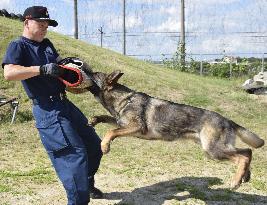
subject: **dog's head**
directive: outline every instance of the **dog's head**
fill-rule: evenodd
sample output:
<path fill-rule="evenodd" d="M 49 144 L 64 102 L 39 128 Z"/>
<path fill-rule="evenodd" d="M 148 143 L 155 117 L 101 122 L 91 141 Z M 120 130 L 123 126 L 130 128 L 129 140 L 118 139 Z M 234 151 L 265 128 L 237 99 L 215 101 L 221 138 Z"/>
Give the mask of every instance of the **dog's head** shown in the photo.
<path fill-rule="evenodd" d="M 95 85 L 94 86 L 93 85 L 94 89 L 98 89 L 104 91 L 110 91 L 113 87 L 118 81 L 119 79 L 123 74 L 120 70 L 116 70 L 109 74 L 108 74 L 100 72 L 95 72 L 93 73 L 91 78 Z"/>
<path fill-rule="evenodd" d="M 93 73 L 93 78 L 92 78 L 96 85 L 102 90 L 111 90 L 114 85 L 116 84 L 119 79 L 123 74 L 120 70 L 116 70 L 109 74 L 98 72 Z"/>

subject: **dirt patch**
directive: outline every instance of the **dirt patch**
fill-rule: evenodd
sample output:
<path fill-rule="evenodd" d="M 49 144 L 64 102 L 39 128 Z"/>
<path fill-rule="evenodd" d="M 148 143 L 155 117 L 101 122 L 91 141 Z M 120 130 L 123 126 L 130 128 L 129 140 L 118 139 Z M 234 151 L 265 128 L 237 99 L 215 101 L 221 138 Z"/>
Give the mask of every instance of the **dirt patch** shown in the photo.
<path fill-rule="evenodd" d="M 97 185 L 104 193 L 104 199 L 91 199 L 90 205 L 115 205 L 117 204 L 126 205 L 183 205 L 187 204 L 198 205 L 204 204 L 215 205 L 236 205 L 236 201 L 244 202 L 242 204 L 246 204 L 263 205 L 267 203 L 267 196 L 257 190 L 250 189 L 247 191 L 244 190 L 245 184 L 239 191 L 233 192 L 227 189 L 227 185 L 223 185 L 220 178 L 214 177 L 203 176 L 199 177 L 195 176 L 183 176 L 178 177 L 167 173 L 165 174 L 153 177 L 130 177 L 109 173 L 111 174 L 97 174 L 96 181 L 97 181 Z M 18 195 L 10 194 L 0 194 L 2 200 L 0 203 L 2 205 L 62 205 L 67 203 L 65 191 L 59 182 L 54 184 L 37 186 L 32 184 L 26 185 L 32 192 Z"/>
<path fill-rule="evenodd" d="M 243 184 L 238 190 L 232 191 L 228 189 L 232 177 L 236 169 L 234 165 L 229 162 L 219 162 L 207 159 L 198 145 L 190 141 L 177 141 L 173 142 L 149 141 L 133 138 L 121 138 L 113 141 L 111 147 L 111 152 L 103 157 L 98 173 L 96 175 L 96 187 L 101 189 L 104 193 L 104 199 L 92 199 L 90 205 L 180 205 L 200 205 L 204 204 L 213 205 L 230 205 L 245 204 L 263 205 L 267 203 L 266 178 L 266 161 L 265 156 L 266 150 L 262 149 L 252 151 L 254 152 L 252 164 L 252 177 L 251 182 Z M 67 204 L 65 191 L 61 184 L 57 179 L 43 148 L 31 146 L 30 142 L 34 142 L 35 137 L 30 135 L 22 136 L 18 136 L 8 139 L 9 134 L 6 137 L 5 149 L 0 149 L 1 162 L 6 162 L 1 166 L 0 173 L 0 205 L 62 205 Z M 17 151 L 15 141 L 20 145 Z M 8 141 L 14 139 L 15 142 Z M 25 140 L 30 141 L 25 144 Z M 16 132 L 22 133 L 22 130 Z M 20 153 L 18 150 L 24 150 Z"/>
<path fill-rule="evenodd" d="M 259 101 L 263 103 L 266 103 L 267 105 L 267 95 L 260 95 L 250 94 L 249 96 L 253 99 Z"/>

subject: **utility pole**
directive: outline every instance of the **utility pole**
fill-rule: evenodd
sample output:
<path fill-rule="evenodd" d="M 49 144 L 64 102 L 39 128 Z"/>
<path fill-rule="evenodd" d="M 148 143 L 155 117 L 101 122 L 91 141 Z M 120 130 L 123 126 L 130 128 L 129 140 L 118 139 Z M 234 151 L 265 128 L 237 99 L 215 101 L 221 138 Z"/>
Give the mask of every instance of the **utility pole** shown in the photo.
<path fill-rule="evenodd" d="M 100 29 L 98 29 L 100 33 L 101 37 L 101 49 L 102 47 L 103 41 L 103 37 L 104 31 L 103 33 L 102 25 Z"/>
<path fill-rule="evenodd" d="M 126 21 L 125 23 L 126 17 L 125 17 L 126 15 L 126 0 L 123 0 L 123 55 L 126 55 Z"/>
<path fill-rule="evenodd" d="M 184 7 L 184 0 L 181 0 L 181 29 L 180 46 L 180 63 L 182 67 L 183 71 L 185 68 L 185 27 L 184 20 L 185 22 Z"/>
<path fill-rule="evenodd" d="M 74 38 L 77 39 L 78 39 L 78 17 L 77 4 L 77 0 L 74 0 Z"/>

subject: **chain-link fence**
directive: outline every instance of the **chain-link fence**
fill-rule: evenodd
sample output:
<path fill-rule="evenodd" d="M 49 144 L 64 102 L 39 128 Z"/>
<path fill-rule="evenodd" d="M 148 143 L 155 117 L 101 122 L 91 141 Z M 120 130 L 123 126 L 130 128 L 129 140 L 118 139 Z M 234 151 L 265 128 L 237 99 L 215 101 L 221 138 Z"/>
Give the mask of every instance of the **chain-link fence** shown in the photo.
<path fill-rule="evenodd" d="M 167 58 L 157 63 L 162 63 L 166 65 L 171 68 L 180 70 L 201 75 L 205 75 L 222 77 L 226 78 L 248 76 L 252 76 L 259 73 L 259 72 L 263 72 L 267 71 L 267 53 L 258 54 L 254 57 L 250 57 L 246 54 L 240 55 L 242 54 L 236 55 L 232 54 L 228 55 L 224 54 L 201 54 L 203 55 L 195 54 L 187 54 L 186 58 L 186 62 L 184 66 L 180 63 L 179 54 L 174 55 L 171 59 Z"/>
<path fill-rule="evenodd" d="M 265 46 L 267 42 L 267 9 L 265 0 L 244 1 L 240 0 L 228 1 L 211 1 L 187 0 L 185 3 L 185 20 L 186 52 L 190 59 L 202 60 L 202 62 L 215 60 L 218 56 L 255 57 L 261 59 L 266 50 Z M 174 56 L 178 46 L 180 38 L 180 0 L 126 0 L 126 54 L 136 58 L 154 61 L 162 61 L 166 58 L 170 59 Z M 123 0 L 80 0 L 78 3 L 79 38 L 89 43 L 101 46 L 101 41 L 103 47 L 123 53 Z M 56 19 L 59 23 L 58 27 L 50 29 L 72 37 L 74 34 L 74 0 L 60 0 L 56 1 L 50 0 L 2 0 L 0 8 L 16 14 L 21 13 L 28 7 L 34 5 L 42 5 L 48 7 L 51 18 Z"/>

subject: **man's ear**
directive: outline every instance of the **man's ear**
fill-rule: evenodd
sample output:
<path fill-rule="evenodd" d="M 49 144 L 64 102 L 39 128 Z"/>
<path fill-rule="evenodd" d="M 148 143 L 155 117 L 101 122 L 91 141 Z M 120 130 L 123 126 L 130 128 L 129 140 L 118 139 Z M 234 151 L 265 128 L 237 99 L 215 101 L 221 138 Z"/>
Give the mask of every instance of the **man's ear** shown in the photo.
<path fill-rule="evenodd" d="M 28 26 L 29 20 L 27 18 L 23 23 L 24 26 Z"/>
<path fill-rule="evenodd" d="M 107 83 L 108 85 L 112 85 L 116 83 L 117 83 L 117 82 L 119 79 L 124 73 L 123 73 L 119 70 L 115 70 L 117 71 L 114 71 L 107 76 Z"/>

